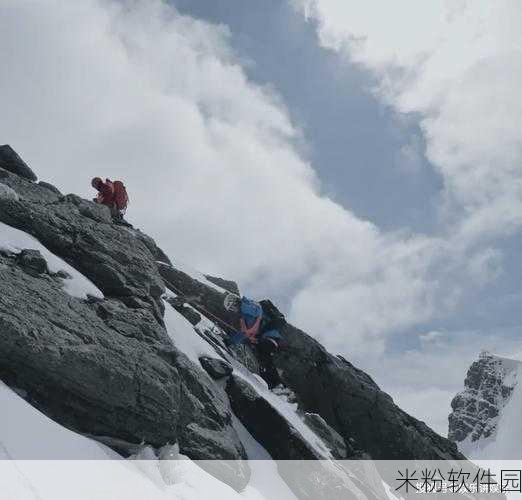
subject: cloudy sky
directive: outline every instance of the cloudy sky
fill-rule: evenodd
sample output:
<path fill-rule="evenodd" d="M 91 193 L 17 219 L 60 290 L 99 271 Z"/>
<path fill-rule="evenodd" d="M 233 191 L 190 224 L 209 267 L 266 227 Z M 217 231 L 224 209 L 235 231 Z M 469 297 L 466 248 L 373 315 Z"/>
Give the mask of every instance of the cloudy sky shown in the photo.
<path fill-rule="evenodd" d="M 0 143 L 10 143 L 41 177 L 67 191 L 90 196 L 89 179 L 96 175 L 124 179 L 131 193 L 129 220 L 153 236 L 170 255 L 206 272 L 238 280 L 245 294 L 273 297 L 295 323 L 369 372 L 404 408 L 445 434 L 451 397 L 461 388 L 467 367 L 483 348 L 514 357 L 522 354 L 522 324 L 519 251 L 522 241 L 522 135 L 518 120 L 522 113 L 522 5 L 516 0 L 359 1 L 337 0 L 131 0 L 85 0 L 76 3 L 57 0 L 0 0 Z"/>

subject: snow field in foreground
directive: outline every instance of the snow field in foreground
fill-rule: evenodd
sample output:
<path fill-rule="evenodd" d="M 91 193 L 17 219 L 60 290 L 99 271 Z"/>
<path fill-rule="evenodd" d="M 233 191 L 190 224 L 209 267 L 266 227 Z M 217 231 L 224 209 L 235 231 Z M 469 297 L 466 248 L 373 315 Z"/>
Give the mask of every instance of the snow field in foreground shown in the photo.
<path fill-rule="evenodd" d="M 72 494 L 75 500 L 91 500 L 95 498 L 117 500 L 197 500 L 204 498 L 239 500 L 267 500 L 272 498 L 294 500 L 294 496 L 278 475 L 275 463 L 265 460 L 251 461 L 252 480 L 242 493 L 238 493 L 206 472 L 186 457 L 179 454 L 175 446 L 171 446 L 171 460 L 158 460 L 150 448 L 145 448 L 132 460 L 125 460 L 104 445 L 68 430 L 56 423 L 31 406 L 4 384 L 0 382 L 0 486 L 1 498 L 16 500 L 70 500 Z M 248 448 L 254 448 L 259 445 L 247 433 L 242 435 Z M 270 495 L 264 496 L 259 490 L 266 490 Z M 264 458 L 263 453 L 258 450 L 259 456 Z"/>

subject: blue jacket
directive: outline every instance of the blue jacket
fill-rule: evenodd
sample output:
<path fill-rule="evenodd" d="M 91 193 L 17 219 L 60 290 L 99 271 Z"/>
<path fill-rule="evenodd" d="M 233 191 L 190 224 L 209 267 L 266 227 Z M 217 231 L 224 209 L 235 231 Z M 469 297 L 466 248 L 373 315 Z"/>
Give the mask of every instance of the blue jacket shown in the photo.
<path fill-rule="evenodd" d="M 271 338 L 275 340 L 279 340 L 282 339 L 280 332 L 276 329 L 267 328 L 269 321 L 269 319 L 264 316 L 262 308 L 260 304 L 250 299 L 244 297 L 241 299 L 240 312 L 241 318 L 244 320 L 247 327 L 251 327 L 261 315 L 262 317 L 261 324 L 257 336 L 258 341 L 264 338 Z M 232 335 L 230 339 L 232 344 L 239 344 L 249 342 L 249 339 L 240 331 L 239 331 Z"/>

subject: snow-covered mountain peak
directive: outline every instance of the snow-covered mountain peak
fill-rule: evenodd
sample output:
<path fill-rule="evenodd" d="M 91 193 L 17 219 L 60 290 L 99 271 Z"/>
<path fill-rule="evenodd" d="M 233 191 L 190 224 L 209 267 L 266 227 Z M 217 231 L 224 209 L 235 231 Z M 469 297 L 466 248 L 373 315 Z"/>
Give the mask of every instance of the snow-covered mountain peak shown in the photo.
<path fill-rule="evenodd" d="M 510 400 L 518 381 L 518 372 L 522 362 L 515 360 L 495 355 L 487 351 L 482 351 L 477 361 L 473 362 L 469 369 L 464 383 L 465 389 L 456 395 L 451 404 L 453 411 L 449 416 L 449 429 L 448 438 L 458 443 L 460 451 L 467 455 L 474 455 L 473 449 L 482 448 L 495 439 L 499 422 L 504 408 Z"/>

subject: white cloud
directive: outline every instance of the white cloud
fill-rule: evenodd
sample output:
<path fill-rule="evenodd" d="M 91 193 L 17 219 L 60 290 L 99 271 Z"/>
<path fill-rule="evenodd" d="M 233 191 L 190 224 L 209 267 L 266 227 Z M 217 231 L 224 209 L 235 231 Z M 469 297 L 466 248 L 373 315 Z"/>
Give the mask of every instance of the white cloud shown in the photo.
<path fill-rule="evenodd" d="M 440 342 L 446 339 L 446 333 L 441 331 L 436 330 L 432 330 L 428 332 L 420 335 L 419 334 L 419 339 L 423 344 L 428 345 L 438 344 Z"/>
<path fill-rule="evenodd" d="M 484 0 L 451 2 L 447 1 L 420 2 L 409 0 L 384 4 L 376 0 L 362 2 L 327 0 L 303 0 L 296 3 L 318 21 L 320 41 L 324 46 L 345 53 L 352 59 L 374 71 L 381 78 L 376 94 L 400 113 L 419 113 L 427 146 L 426 156 L 442 175 L 445 183 L 446 215 L 457 225 L 455 229 L 466 243 L 517 231 L 522 226 L 522 138 L 518 121 L 522 111 L 520 92 L 522 81 L 522 35 L 518 27 L 522 19 L 522 5 L 517 1 L 491 2 Z"/>
<path fill-rule="evenodd" d="M 96 175 L 124 179 L 132 196 L 129 219 L 154 236 L 171 256 L 179 256 L 201 270 L 239 279 L 251 293 L 291 297 L 291 319 L 323 340 L 331 349 L 353 355 L 383 351 L 388 332 L 406 328 L 456 306 L 470 270 L 460 264 L 468 258 L 468 248 L 456 247 L 442 238 L 383 233 L 372 223 L 360 219 L 322 195 L 313 167 L 304 161 L 295 146 L 300 131 L 291 123 L 282 102 L 273 92 L 249 82 L 230 47 L 227 30 L 181 15 L 160 1 L 130 0 L 124 2 L 89 0 L 81 2 L 4 0 L 0 6 L 0 48 L 4 70 L 0 75 L 0 137 L 14 146 L 42 178 L 89 197 L 89 179 Z M 401 99 L 401 110 L 436 101 L 410 66 L 400 81 L 422 87 L 416 94 L 401 93 L 389 82 L 390 93 Z M 417 62 L 420 56 L 402 36 L 398 47 L 381 54 L 379 39 L 367 59 L 379 69 L 391 59 Z M 444 128 L 440 113 L 425 119 L 430 157 L 440 156 L 439 168 L 444 172 L 444 147 L 428 134 Z M 445 99 L 447 116 L 457 116 L 458 93 Z M 448 191 L 462 203 L 461 182 L 456 174 Z M 442 37 L 427 33 L 421 56 Z M 489 260 L 485 258 L 470 269 L 476 274 Z M 354 34 L 369 39 L 366 25 Z M 455 76 L 456 64 L 441 78 Z M 449 170 L 465 174 L 459 163 Z M 475 222 L 481 228 L 489 212 Z M 502 165 L 498 171 L 503 175 L 512 171 Z M 493 195 L 479 192 L 472 200 Z M 512 193 L 504 201 L 509 212 Z M 440 77 L 436 88 L 446 89 Z M 472 232 L 471 222 L 462 231 Z M 512 211 L 513 225 L 518 216 Z M 430 19 L 429 12 L 419 19 Z"/>

